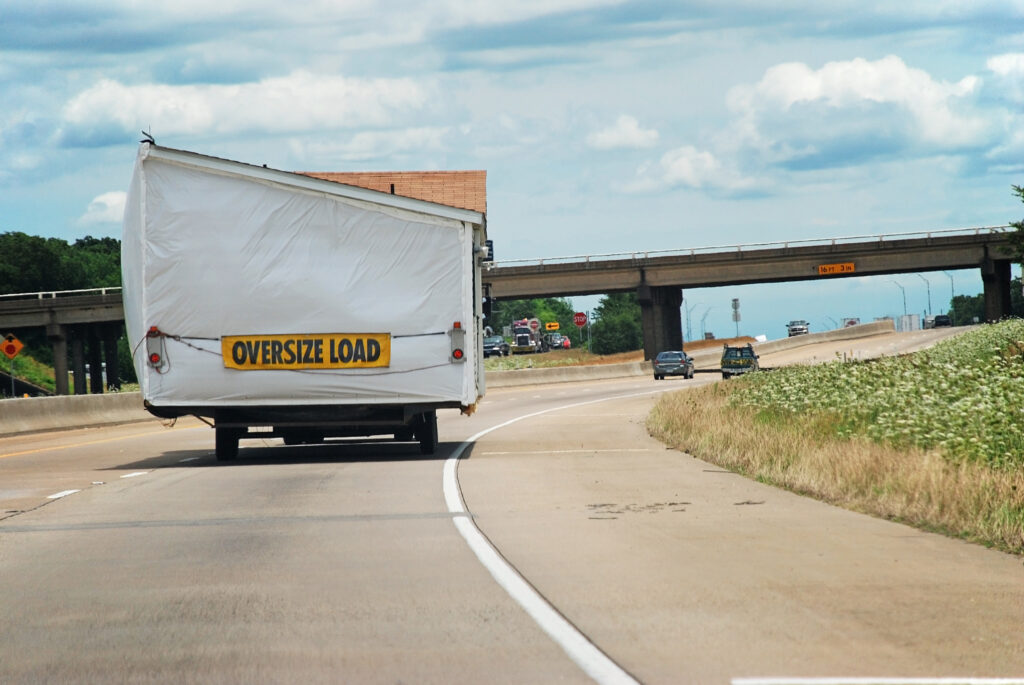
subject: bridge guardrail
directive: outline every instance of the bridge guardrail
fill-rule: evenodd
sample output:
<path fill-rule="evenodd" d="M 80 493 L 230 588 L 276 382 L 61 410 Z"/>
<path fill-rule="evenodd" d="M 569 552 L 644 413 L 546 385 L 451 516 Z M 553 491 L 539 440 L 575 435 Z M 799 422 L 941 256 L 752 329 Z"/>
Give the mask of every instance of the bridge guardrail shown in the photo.
<path fill-rule="evenodd" d="M 31 293 L 20 293 L 0 294 L 0 300 L 15 300 L 36 299 L 40 300 L 53 299 L 70 296 L 79 296 L 93 294 L 103 295 L 121 293 L 123 288 L 120 286 L 109 287 L 67 290 L 59 291 L 46 291 Z"/>
<path fill-rule="evenodd" d="M 572 262 L 598 262 L 619 259 L 645 260 L 653 257 L 670 256 L 694 256 L 698 254 L 748 251 L 752 249 L 786 249 L 797 246 L 832 246 L 869 243 L 875 242 L 880 243 L 897 239 L 963 236 L 1003 233 L 1013 229 L 1008 225 L 994 226 L 870 235 L 861 235 L 830 238 L 818 238 L 725 245 L 585 255 L 505 260 L 490 263 L 489 267 L 532 266 L 539 266 Z"/>

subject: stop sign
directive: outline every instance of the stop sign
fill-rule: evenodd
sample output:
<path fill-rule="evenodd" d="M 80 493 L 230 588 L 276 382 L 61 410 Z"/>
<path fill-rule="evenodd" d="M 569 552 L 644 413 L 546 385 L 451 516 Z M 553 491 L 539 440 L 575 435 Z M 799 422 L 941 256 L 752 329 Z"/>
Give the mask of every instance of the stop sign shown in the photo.
<path fill-rule="evenodd" d="M 578 312 L 574 314 L 574 323 L 579 327 L 583 327 L 587 322 L 587 317 L 586 313 L 582 312 Z"/>
<path fill-rule="evenodd" d="M 535 319 L 531 319 L 529 323 L 531 329 L 535 331 L 539 329 L 540 324 L 539 320 Z"/>

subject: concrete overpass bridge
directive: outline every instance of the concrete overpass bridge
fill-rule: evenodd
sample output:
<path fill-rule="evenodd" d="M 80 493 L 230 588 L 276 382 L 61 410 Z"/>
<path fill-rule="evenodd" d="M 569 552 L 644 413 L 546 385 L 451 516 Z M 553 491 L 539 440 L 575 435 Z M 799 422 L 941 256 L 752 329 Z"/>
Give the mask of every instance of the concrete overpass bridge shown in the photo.
<path fill-rule="evenodd" d="M 1010 226 L 1000 226 L 923 232 L 857 236 L 682 249 L 496 262 L 482 277 L 490 297 L 500 300 L 637 291 L 642 309 L 645 357 L 650 359 L 661 350 L 682 348 L 680 309 L 683 289 L 708 287 L 978 268 L 983 278 L 986 320 L 994 321 L 1010 314 Z"/>
<path fill-rule="evenodd" d="M 975 228 L 652 251 L 496 262 L 484 271 L 483 281 L 487 293 L 496 300 L 597 294 L 637 291 L 643 314 L 645 358 L 651 358 L 662 349 L 680 349 L 683 343 L 680 310 L 683 289 L 732 285 L 979 268 L 983 279 L 986 319 L 994 321 L 1010 314 L 1010 226 Z M 103 392 L 101 365 L 117 369 L 117 341 L 123 328 L 123 309 L 119 287 L 101 289 L 0 296 L 0 334 L 27 328 L 44 328 L 53 347 L 58 394 L 68 394 L 69 349 L 75 394 Z M 85 369 L 87 359 L 90 366 L 88 390 Z"/>
<path fill-rule="evenodd" d="M 69 395 L 69 352 L 74 381 L 74 394 L 100 393 L 104 392 L 103 367 L 116 370 L 118 366 L 117 342 L 123 332 L 124 320 L 121 287 L 0 295 L 0 335 L 25 329 L 44 329 L 53 351 L 57 394 Z M 111 390 L 117 385 L 116 371 L 112 376 Z"/>

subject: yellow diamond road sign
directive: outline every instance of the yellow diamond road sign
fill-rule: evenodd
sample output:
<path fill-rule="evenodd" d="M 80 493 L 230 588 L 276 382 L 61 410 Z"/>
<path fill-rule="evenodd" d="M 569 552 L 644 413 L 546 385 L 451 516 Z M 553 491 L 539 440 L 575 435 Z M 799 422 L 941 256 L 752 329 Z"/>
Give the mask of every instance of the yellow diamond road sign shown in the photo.
<path fill-rule="evenodd" d="M 7 334 L 0 346 L 0 350 L 9 358 L 13 360 L 19 353 L 23 347 L 23 344 L 12 334 Z"/>

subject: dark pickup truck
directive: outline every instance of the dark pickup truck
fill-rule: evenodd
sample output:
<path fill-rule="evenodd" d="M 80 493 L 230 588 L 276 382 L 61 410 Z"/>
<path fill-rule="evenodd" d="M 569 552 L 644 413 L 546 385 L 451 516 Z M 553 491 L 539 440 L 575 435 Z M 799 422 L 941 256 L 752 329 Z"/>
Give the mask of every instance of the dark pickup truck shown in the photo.
<path fill-rule="evenodd" d="M 754 351 L 753 346 L 749 343 L 744 346 L 724 346 L 721 362 L 721 370 L 723 379 L 753 371 L 759 370 L 758 356 Z"/>

